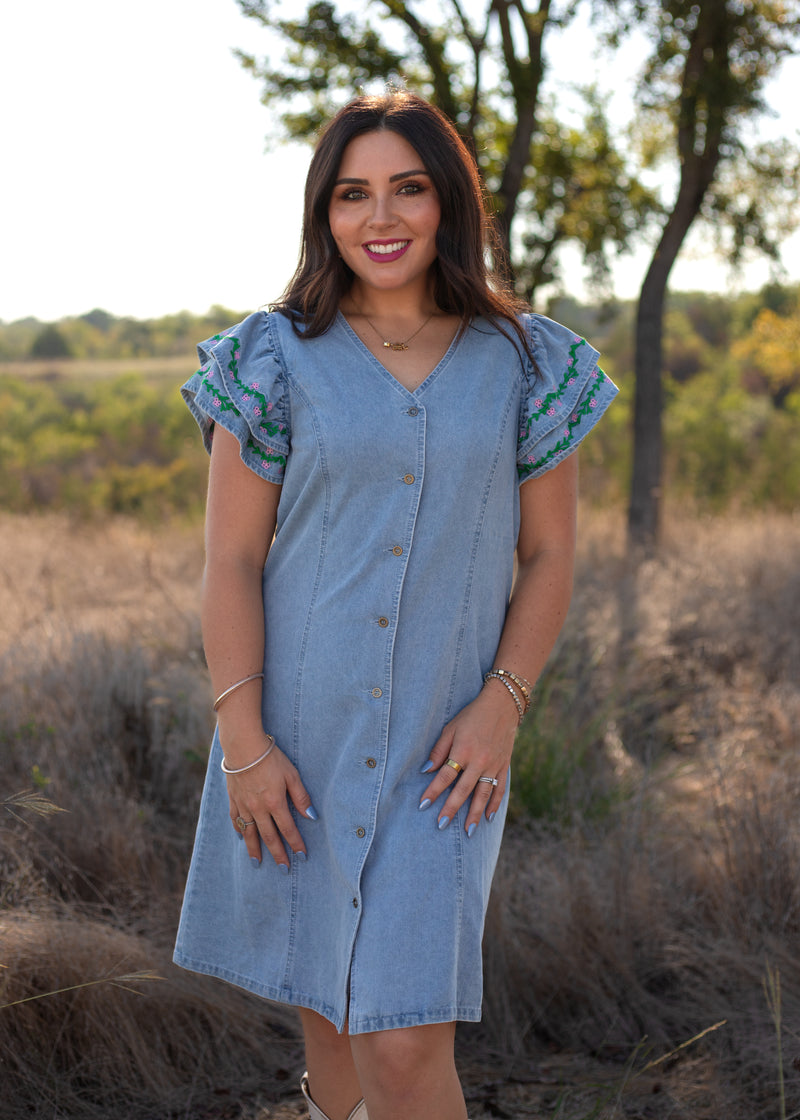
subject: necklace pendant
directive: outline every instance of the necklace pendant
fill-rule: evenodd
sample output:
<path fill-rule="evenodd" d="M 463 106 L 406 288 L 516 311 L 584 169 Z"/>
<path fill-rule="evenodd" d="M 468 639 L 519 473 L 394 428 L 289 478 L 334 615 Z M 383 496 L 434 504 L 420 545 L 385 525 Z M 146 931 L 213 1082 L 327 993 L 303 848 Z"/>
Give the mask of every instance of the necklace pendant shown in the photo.
<path fill-rule="evenodd" d="M 408 346 L 403 342 L 396 342 L 384 341 L 383 346 L 395 352 L 399 352 L 408 350 Z"/>

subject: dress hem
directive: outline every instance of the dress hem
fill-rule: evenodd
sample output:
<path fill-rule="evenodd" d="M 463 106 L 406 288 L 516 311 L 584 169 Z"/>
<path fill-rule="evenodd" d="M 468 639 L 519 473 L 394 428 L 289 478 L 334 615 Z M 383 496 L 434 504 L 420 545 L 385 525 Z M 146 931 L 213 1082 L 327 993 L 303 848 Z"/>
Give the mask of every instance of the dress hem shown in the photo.
<path fill-rule="evenodd" d="M 349 1035 L 457 1021 L 478 1022 L 481 1018 L 481 1007 L 448 1007 L 426 1010 L 422 1012 L 404 1012 L 388 1015 L 373 1015 L 347 1020 L 347 1016 L 337 1014 L 333 1008 L 317 998 L 259 983 L 251 978 L 239 974 L 227 968 L 196 960 L 176 951 L 173 956 L 174 963 L 180 967 L 193 972 L 218 978 L 266 999 L 283 1004 L 312 1010 L 326 1018 L 341 1034 L 346 1022 Z"/>

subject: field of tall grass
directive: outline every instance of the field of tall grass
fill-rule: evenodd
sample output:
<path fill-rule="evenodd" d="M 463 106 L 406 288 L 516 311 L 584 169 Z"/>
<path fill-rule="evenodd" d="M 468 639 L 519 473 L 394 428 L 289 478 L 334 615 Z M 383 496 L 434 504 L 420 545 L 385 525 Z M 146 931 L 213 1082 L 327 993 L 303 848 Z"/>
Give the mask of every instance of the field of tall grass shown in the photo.
<path fill-rule="evenodd" d="M 779 1120 L 800 1110 L 800 517 L 766 513 L 740 519 L 670 516 L 660 556 L 634 571 L 625 558 L 622 515 L 584 508 L 574 608 L 517 745 L 512 811 L 487 923 L 485 1015 L 482 1024 L 460 1028 L 462 1069 L 471 1118 Z M 215 981 L 180 972 L 169 961 L 212 725 L 197 610 L 203 535 L 198 525 L 147 527 L 124 518 L 80 523 L 63 514 L 0 514 L 0 1109 L 3 1119 L 286 1120 L 304 1115 L 296 1088 L 303 1056 L 293 1015 Z"/>

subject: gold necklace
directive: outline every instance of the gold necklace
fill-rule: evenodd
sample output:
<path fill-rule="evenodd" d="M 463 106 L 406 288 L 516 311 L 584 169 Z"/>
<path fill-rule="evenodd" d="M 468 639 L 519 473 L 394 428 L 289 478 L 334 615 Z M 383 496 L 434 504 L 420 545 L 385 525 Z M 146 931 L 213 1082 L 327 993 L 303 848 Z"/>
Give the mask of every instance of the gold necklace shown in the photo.
<path fill-rule="evenodd" d="M 383 338 L 383 336 L 363 312 L 361 312 L 365 320 L 377 336 L 381 339 L 383 347 L 396 352 L 404 351 L 409 349 L 408 343 L 415 338 L 430 321 L 435 313 L 431 313 L 421 325 L 405 340 L 392 342 Z"/>

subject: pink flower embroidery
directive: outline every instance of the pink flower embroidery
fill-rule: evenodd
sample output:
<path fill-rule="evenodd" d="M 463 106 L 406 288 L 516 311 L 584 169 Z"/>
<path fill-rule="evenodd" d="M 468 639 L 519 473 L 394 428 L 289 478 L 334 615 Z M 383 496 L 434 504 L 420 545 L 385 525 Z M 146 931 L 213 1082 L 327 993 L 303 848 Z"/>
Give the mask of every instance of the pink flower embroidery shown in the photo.
<path fill-rule="evenodd" d="M 573 413 L 570 419 L 572 423 L 576 423 L 578 421 L 578 417 L 577 413 Z"/>
<path fill-rule="evenodd" d="M 543 403 L 542 399 L 538 398 L 534 400 L 534 406 L 538 409 L 542 408 Z"/>
<path fill-rule="evenodd" d="M 527 458 L 527 462 L 531 463 L 535 462 L 535 458 L 532 453 Z"/>
<path fill-rule="evenodd" d="M 215 407 L 220 409 L 221 405 L 221 400 L 217 397 L 215 397 L 213 402 Z"/>
<path fill-rule="evenodd" d="M 568 380 L 567 384 L 570 385 L 574 384 L 575 380 L 575 378 L 574 377 L 570 377 Z"/>
<path fill-rule="evenodd" d="M 260 406 L 255 406 L 253 412 L 255 416 L 261 416 L 262 412 Z"/>
<path fill-rule="evenodd" d="M 595 398 L 590 401 L 590 408 L 594 408 L 597 406 L 597 402 Z"/>
<path fill-rule="evenodd" d="M 570 433 L 568 428 L 565 428 L 563 432 L 563 435 L 568 438 Z"/>
<path fill-rule="evenodd" d="M 237 360 L 240 358 L 240 351 L 238 348 L 233 354 L 234 359 Z"/>
<path fill-rule="evenodd" d="M 267 406 L 267 412 L 271 411 L 273 407 L 273 403 L 272 402 L 268 402 L 266 408 Z"/>
<path fill-rule="evenodd" d="M 555 415 L 555 411 L 554 407 L 551 406 L 547 411 L 547 416 L 551 416 Z"/>
<path fill-rule="evenodd" d="M 252 390 L 256 390 L 256 392 L 259 388 L 259 383 L 257 382 L 253 382 L 250 387 Z"/>

